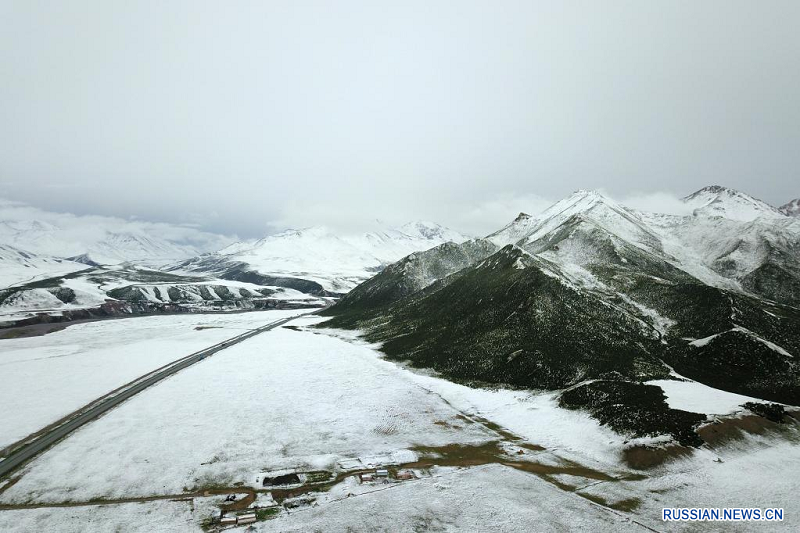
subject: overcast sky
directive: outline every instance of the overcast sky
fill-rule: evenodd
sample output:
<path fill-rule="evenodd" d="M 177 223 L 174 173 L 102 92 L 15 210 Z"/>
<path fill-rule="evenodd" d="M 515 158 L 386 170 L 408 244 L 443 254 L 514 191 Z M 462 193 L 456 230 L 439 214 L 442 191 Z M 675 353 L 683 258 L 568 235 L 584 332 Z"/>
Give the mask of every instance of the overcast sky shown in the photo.
<path fill-rule="evenodd" d="M 658 193 L 680 197 L 708 184 L 728 185 L 779 205 L 800 194 L 800 1 L 574 1 L 332 2 L 66 1 L 7 0 L 0 2 L 0 196 L 49 209 L 198 224 L 210 230 L 250 237 L 280 229 L 322 223 L 349 230 L 374 217 L 393 223 L 420 218 L 436 220 L 466 232 L 486 233 L 523 210 L 534 211 L 578 188 L 601 188 L 618 198 Z"/>

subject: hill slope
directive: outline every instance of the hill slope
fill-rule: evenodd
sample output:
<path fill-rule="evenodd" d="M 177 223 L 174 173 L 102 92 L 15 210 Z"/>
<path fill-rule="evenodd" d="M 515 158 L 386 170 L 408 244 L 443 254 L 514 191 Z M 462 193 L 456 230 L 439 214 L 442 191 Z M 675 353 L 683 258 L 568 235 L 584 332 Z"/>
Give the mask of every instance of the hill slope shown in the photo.
<path fill-rule="evenodd" d="M 702 442 L 693 429 L 705 417 L 668 408 L 661 390 L 643 382 L 657 378 L 692 379 L 723 390 L 787 404 L 800 405 L 800 368 L 794 358 L 800 351 L 800 299 L 790 283 L 798 278 L 798 231 L 793 220 L 765 209 L 763 216 L 741 221 L 740 196 L 723 193 L 718 204 L 733 201 L 734 210 L 717 204 L 713 213 L 734 213 L 734 220 L 700 209 L 690 217 L 650 216 L 634 212 L 593 191 L 580 191 L 535 217 L 521 217 L 481 242 L 493 244 L 517 237 L 517 242 L 482 258 L 447 246 L 410 256 L 387 268 L 323 313 L 333 318 L 321 327 L 360 328 L 368 340 L 380 343 L 388 357 L 431 368 L 455 379 L 528 388 L 565 389 L 560 401 L 565 408 L 584 408 L 616 429 L 636 435 L 669 434 L 683 444 L 697 445 Z M 707 238 L 704 254 L 699 253 L 704 233 Z"/>
<path fill-rule="evenodd" d="M 344 293 L 372 276 L 385 266 L 413 252 L 427 249 L 449 241 L 465 241 L 466 237 L 441 226 L 431 223 L 417 222 L 394 229 L 389 229 L 353 236 L 341 236 L 324 227 L 315 227 L 298 230 L 290 230 L 250 243 L 238 243 L 216 253 L 198 257 L 172 265 L 171 270 L 214 275 L 220 278 L 284 286 L 319 295 Z"/>

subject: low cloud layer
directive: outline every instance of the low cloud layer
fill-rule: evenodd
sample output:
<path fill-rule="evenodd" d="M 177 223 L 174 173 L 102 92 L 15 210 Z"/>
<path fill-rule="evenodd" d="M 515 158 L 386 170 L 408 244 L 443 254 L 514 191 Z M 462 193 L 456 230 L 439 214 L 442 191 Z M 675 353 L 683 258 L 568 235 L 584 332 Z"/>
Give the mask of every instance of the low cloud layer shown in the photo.
<path fill-rule="evenodd" d="M 485 233 L 521 211 L 533 211 L 580 188 L 599 188 L 635 204 L 680 207 L 670 200 L 715 183 L 742 190 L 778 206 L 800 195 L 797 171 L 800 166 L 800 3 L 794 1 L 610 2 L 405 2 L 388 5 L 365 1 L 209 4 L 177 0 L 173 2 L 78 0 L 69 3 L 5 1 L 0 15 L 0 195 L 51 210 L 190 224 L 215 232 L 254 238 L 283 227 L 323 223 L 349 231 L 377 218 L 394 223 L 420 218 L 439 221 L 471 233 Z"/>
<path fill-rule="evenodd" d="M 35 252 L 66 257 L 85 253 L 96 243 L 108 238 L 110 234 L 130 234 L 146 238 L 152 236 L 182 246 L 189 246 L 202 251 L 214 251 L 235 240 L 235 236 L 225 236 L 202 231 L 195 227 L 136 220 L 127 220 L 116 217 L 51 212 L 16 201 L 0 199 L 0 243 L 11 244 L 25 250 Z"/>

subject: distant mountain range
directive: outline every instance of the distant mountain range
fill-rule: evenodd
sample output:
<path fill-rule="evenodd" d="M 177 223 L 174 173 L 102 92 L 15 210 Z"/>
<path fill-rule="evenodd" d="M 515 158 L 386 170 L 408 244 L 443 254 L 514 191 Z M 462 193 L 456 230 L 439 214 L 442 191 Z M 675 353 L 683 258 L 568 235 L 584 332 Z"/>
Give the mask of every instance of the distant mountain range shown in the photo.
<path fill-rule="evenodd" d="M 800 405 L 800 223 L 797 199 L 778 209 L 740 191 L 712 185 L 683 198 L 689 216 L 632 210 L 595 191 L 580 190 L 536 215 L 522 213 L 504 227 L 482 238 L 474 239 L 429 221 L 355 235 L 341 235 L 323 227 L 290 230 L 257 240 L 237 242 L 185 228 L 100 218 L 76 222 L 71 215 L 0 221 L 0 322 L 65 319 L 143 312 L 322 305 L 342 297 L 323 313 L 333 316 L 326 326 L 361 329 L 369 340 L 380 342 L 389 357 L 434 369 L 456 380 L 561 391 L 560 402 L 566 408 L 585 409 L 614 429 L 637 436 L 667 434 L 686 445 L 702 443 L 694 429 L 704 416 L 669 408 L 661 389 L 648 383 L 656 379 L 692 379 L 717 388 L 773 402 Z"/>
<path fill-rule="evenodd" d="M 446 244 L 407 256 L 348 293 L 324 313 L 333 317 L 324 327 L 361 328 L 369 341 L 380 342 L 389 357 L 437 370 L 454 379 L 536 389 L 563 390 L 560 401 L 564 407 L 585 409 L 612 428 L 638 436 L 668 434 L 682 444 L 695 445 L 702 443 L 694 428 L 705 417 L 669 408 L 660 389 L 646 382 L 657 379 L 692 379 L 721 389 L 769 401 L 800 405 L 800 258 L 800 220 L 739 191 L 712 185 L 682 199 L 693 213 L 685 216 L 638 212 L 593 191 L 579 191 L 535 216 L 522 214 L 503 228 L 482 239 Z"/>
<path fill-rule="evenodd" d="M 169 267 L 171 271 L 215 276 L 224 279 L 287 287 L 317 295 L 337 295 L 348 291 L 360 283 L 368 279 L 387 265 L 415 251 L 424 250 L 446 242 L 464 242 L 468 237 L 432 222 L 413 222 L 397 228 L 389 228 L 353 236 L 340 236 L 323 227 L 312 227 L 299 230 L 290 230 L 255 241 L 235 243 L 220 251 L 186 260 Z"/>
<path fill-rule="evenodd" d="M 179 225 L 134 221 L 102 216 L 78 216 L 66 213 L 56 213 L 0 199 L 0 245 L 7 251 L 0 254 L 0 288 L 101 264 L 110 265 L 132 262 L 150 267 L 157 267 L 224 247 L 231 242 L 231 238 Z"/>
<path fill-rule="evenodd" d="M 149 312 L 211 309 L 278 307 L 325 304 L 318 298 L 340 295 L 405 255 L 449 241 L 463 241 L 467 237 L 432 222 L 413 222 L 397 228 L 385 228 L 360 235 L 338 235 L 323 227 L 290 230 L 258 240 L 231 243 L 228 239 L 177 226 L 124 221 L 102 217 L 77 217 L 34 210 L 43 220 L 29 219 L 0 221 L 0 242 L 14 243 L 0 245 L 0 322 L 15 323 L 37 314 L 82 318 L 88 313 L 100 316 L 128 312 Z M 208 252 L 207 247 L 213 243 L 225 243 L 218 252 Z"/>
<path fill-rule="evenodd" d="M 785 204 L 779 208 L 780 212 L 788 216 L 793 216 L 795 217 L 800 216 L 800 198 L 791 201 Z"/>

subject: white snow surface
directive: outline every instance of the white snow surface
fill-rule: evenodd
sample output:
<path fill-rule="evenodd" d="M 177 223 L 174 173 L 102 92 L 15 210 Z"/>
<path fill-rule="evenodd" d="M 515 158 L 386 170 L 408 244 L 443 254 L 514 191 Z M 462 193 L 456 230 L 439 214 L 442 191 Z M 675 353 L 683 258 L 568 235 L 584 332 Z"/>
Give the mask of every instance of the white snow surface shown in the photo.
<path fill-rule="evenodd" d="M 499 436 L 481 423 L 465 424 L 460 416 L 488 420 L 547 450 L 533 453 L 535 461 L 551 465 L 566 459 L 619 476 L 632 473 L 619 465 L 619 450 L 632 444 L 584 414 L 556 408 L 554 393 L 474 389 L 410 370 L 382 359 L 380 353 L 350 332 L 331 330 L 294 331 L 283 326 L 218 354 L 149 389 L 71 436 L 26 466 L 23 477 L 0 496 L 0 504 L 26 501 L 51 502 L 173 493 L 210 483 L 256 485 L 263 471 L 336 469 L 338 464 L 364 465 L 409 459 L 414 444 L 483 443 Z M 575 491 L 561 490 L 545 479 L 496 464 L 464 468 L 433 468 L 429 474 L 417 472 L 417 479 L 397 484 L 368 486 L 349 479 L 325 493 L 315 494 L 316 502 L 253 525 L 257 531 L 476 531 L 608 531 L 643 530 L 642 525 L 660 531 L 692 531 L 694 524 L 665 524 L 660 521 L 661 507 L 783 506 L 787 519 L 778 526 L 795 530 L 800 523 L 795 472 L 800 468 L 800 447 L 771 435 L 754 435 L 725 449 L 695 451 L 694 455 L 646 472 L 644 478 L 601 483 L 578 475 L 557 475 L 559 482 L 575 487 Z M 0 511 L 0 530 L 27 532 L 49 527 L 59 531 L 199 531 L 199 523 L 213 512 L 212 498 L 195 498 L 193 502 L 162 502 L 84 507 Z M 692 406 L 690 410 L 718 414 L 730 413 L 743 398 L 689 382 L 660 382 L 673 407 Z M 582 496 L 601 498 L 611 504 L 638 498 L 640 507 L 632 512 L 618 512 L 593 504 Z M 703 528 L 712 531 L 747 531 L 753 524 L 710 523 Z M 321 318 L 301 317 L 291 323 L 300 326 L 318 323 Z"/>
<path fill-rule="evenodd" d="M 636 246 L 649 251 L 660 251 L 660 240 L 653 230 L 637 217 L 634 212 L 596 191 L 588 190 L 579 190 L 568 197 L 558 202 L 537 216 L 538 223 L 529 234 L 525 236 L 520 245 L 534 242 L 545 237 L 569 221 L 579 217 L 584 221 L 589 223 Z"/>
<path fill-rule="evenodd" d="M 794 357 L 792 354 L 782 347 L 772 342 L 767 340 L 746 328 L 737 325 L 732 329 L 703 338 L 690 341 L 689 344 L 695 347 L 702 347 L 712 342 L 719 337 L 731 332 L 737 331 L 745 334 L 785 357 L 790 358 Z"/>
<path fill-rule="evenodd" d="M 0 241 L 0 289 L 7 287 L 51 277 L 62 275 L 86 269 L 87 265 L 59 258 L 41 255 L 12 246 L 4 244 Z"/>
<path fill-rule="evenodd" d="M 46 289 L 31 289 L 9 297 L 0 303 L 0 322 L 18 320 L 32 316 L 37 313 L 46 313 L 52 315 L 60 315 L 66 311 L 95 308 L 112 299 L 107 292 L 113 289 L 130 286 L 140 289 L 148 302 L 159 304 L 174 302 L 170 296 L 170 289 L 177 289 L 180 295 L 178 301 L 185 307 L 206 307 L 210 304 L 201 297 L 201 289 L 205 287 L 211 295 L 215 297 L 214 286 L 226 287 L 234 296 L 235 300 L 245 299 L 238 290 L 245 289 L 255 298 L 301 302 L 313 305 L 324 305 L 324 299 L 313 297 L 291 288 L 259 285 L 251 283 L 201 277 L 197 276 L 183 281 L 143 283 L 128 279 L 143 274 L 158 280 L 159 272 L 143 267 L 130 264 L 124 265 L 110 265 L 60 280 L 60 287 L 72 289 L 75 294 L 75 299 L 65 304 Z M 276 291 L 267 297 L 258 295 L 261 288 Z"/>
<path fill-rule="evenodd" d="M 526 532 L 535 531 L 640 531 L 641 527 L 630 522 L 625 516 L 605 510 L 576 495 L 563 491 L 535 476 L 497 465 L 486 465 L 466 469 L 436 468 L 432 477 L 426 477 L 349 497 L 343 495 L 335 501 L 322 501 L 317 505 L 258 524 L 255 531 L 272 532 L 343 531 L 373 532 L 476 531 Z"/>
<path fill-rule="evenodd" d="M 641 526 L 631 523 L 627 517 L 601 508 L 580 497 L 561 490 L 537 477 L 496 465 L 487 465 L 466 469 L 436 468 L 432 475 L 408 482 L 376 488 L 353 497 L 339 496 L 336 500 L 324 498 L 316 505 L 282 513 L 278 518 L 253 524 L 254 531 L 275 532 L 341 531 L 368 532 L 466 531 L 500 531 L 517 532 L 540 531 L 642 531 Z M 0 530 L 17 532 L 36 532 L 50 530 L 67 533 L 122 531 L 144 532 L 161 531 L 199 531 L 205 505 L 200 499 L 196 499 L 194 514 L 187 502 L 151 502 L 110 506 L 0 511 Z"/>
<path fill-rule="evenodd" d="M 111 532 L 138 533 L 181 533 L 202 531 L 187 502 L 175 502 L 166 500 L 141 503 L 133 503 L 66 508 L 46 508 L 27 510 L 0 511 L 0 531 L 18 533 L 107 533 Z"/>
<path fill-rule="evenodd" d="M 0 444 L 1 448 L 21 439 L 124 384 L 168 363 L 203 348 L 280 318 L 300 314 L 305 310 L 265 311 L 230 314 L 201 314 L 158 316 L 103 320 L 72 325 L 63 330 L 36 337 L 0 340 L 0 372 L 4 378 L 0 391 Z M 196 330 L 197 326 L 209 328 Z"/>
<path fill-rule="evenodd" d="M 219 251 L 219 256 L 233 262 L 242 262 L 261 274 L 307 279 L 318 283 L 328 290 L 336 292 L 345 292 L 374 275 L 383 267 L 416 251 L 422 251 L 447 242 L 463 242 L 469 237 L 431 222 L 413 222 L 397 228 L 389 228 L 358 235 L 340 235 L 325 227 L 318 226 L 297 230 L 289 230 L 249 243 L 237 243 Z"/>
<path fill-rule="evenodd" d="M 496 232 L 487 236 L 486 239 L 498 246 L 504 246 L 510 244 L 515 244 L 530 233 L 535 227 L 539 221 L 538 217 L 531 216 L 525 213 L 520 213 L 515 220 Z"/>
<path fill-rule="evenodd" d="M 438 446 L 453 443 L 482 443 L 497 436 L 479 424 L 465 425 L 456 417 L 461 413 L 407 377 L 410 373 L 376 357 L 374 350 L 325 335 L 295 331 L 283 327 L 262 334 L 209 357 L 132 398 L 90 425 L 85 426 L 33 462 L 21 480 L 1 495 L 0 500 L 7 502 L 32 498 L 53 501 L 179 493 L 186 487 L 242 482 L 253 485 L 260 472 L 290 468 L 313 470 L 333 467 L 340 459 L 386 455 L 418 445 Z"/>
<path fill-rule="evenodd" d="M 16 202 L 0 199 L 0 243 L 54 258 L 66 258 L 87 254 L 89 258 L 99 263 L 114 264 L 129 261 L 138 261 L 153 265 L 159 265 L 218 249 L 231 242 L 231 238 L 202 231 L 189 227 L 171 224 L 124 220 L 119 218 L 89 215 L 81 216 L 47 211 Z"/>
<path fill-rule="evenodd" d="M 750 221 L 760 218 L 773 218 L 780 219 L 786 216 L 778 209 L 741 191 L 719 186 L 708 186 L 684 198 L 683 201 L 692 209 L 695 216 L 702 216 L 721 217 L 733 220 L 744 221 Z"/>
<path fill-rule="evenodd" d="M 779 209 L 784 215 L 796 217 L 800 216 L 800 198 L 797 198 L 783 205 Z"/>
<path fill-rule="evenodd" d="M 762 400 L 716 389 L 691 380 L 651 380 L 647 384 L 659 386 L 665 393 L 667 402 L 670 408 L 710 415 L 722 415 L 738 413 L 744 409 L 740 406 L 747 402 L 763 403 Z"/>
<path fill-rule="evenodd" d="M 558 202 L 540 214 L 532 217 L 522 214 L 510 224 L 485 238 L 499 245 L 516 244 L 526 249 L 533 249 L 548 241 L 567 227 L 573 232 L 559 242 L 559 252 L 548 251 L 546 257 L 560 267 L 563 272 L 575 271 L 575 266 L 584 266 L 597 258 L 588 239 L 594 239 L 597 232 L 607 235 L 615 247 L 630 245 L 678 268 L 707 284 L 728 290 L 744 292 L 740 280 L 769 261 L 785 261 L 790 271 L 800 269 L 796 253 L 800 246 L 800 218 L 787 216 L 771 206 L 738 191 L 717 187 L 708 187 L 686 198 L 687 205 L 695 207 L 691 216 L 683 216 L 637 211 L 625 207 L 597 191 L 581 190 Z M 585 285 L 593 280 L 583 277 L 580 284 Z"/>

